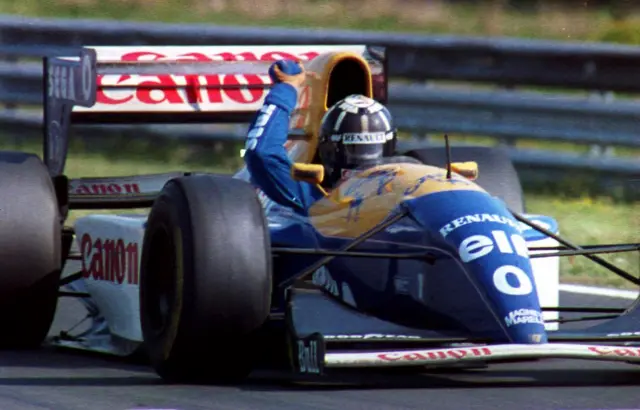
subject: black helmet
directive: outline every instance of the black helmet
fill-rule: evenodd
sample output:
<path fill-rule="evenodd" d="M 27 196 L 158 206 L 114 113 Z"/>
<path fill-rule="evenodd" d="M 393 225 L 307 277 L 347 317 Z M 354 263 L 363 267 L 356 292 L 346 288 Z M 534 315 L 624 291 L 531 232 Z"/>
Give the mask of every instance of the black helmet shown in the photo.
<path fill-rule="evenodd" d="M 385 106 L 374 100 L 362 95 L 351 95 L 337 103 L 327 111 L 322 120 L 320 128 L 318 153 L 325 170 L 326 179 L 324 185 L 331 186 L 342 177 L 343 171 L 378 164 L 383 157 L 393 155 L 395 150 L 396 132 L 391 115 Z"/>

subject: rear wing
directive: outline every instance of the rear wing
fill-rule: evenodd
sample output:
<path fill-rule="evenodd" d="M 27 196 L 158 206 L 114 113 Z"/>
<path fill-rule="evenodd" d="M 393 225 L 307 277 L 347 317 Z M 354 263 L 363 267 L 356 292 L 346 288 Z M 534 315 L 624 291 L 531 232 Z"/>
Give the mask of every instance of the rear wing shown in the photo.
<path fill-rule="evenodd" d="M 134 124 L 139 123 L 249 123 L 254 114 L 262 105 L 265 97 L 272 84 L 267 72 L 271 62 L 281 59 L 294 59 L 307 62 L 322 54 L 330 52 L 351 52 L 362 56 L 371 66 L 374 98 L 384 103 L 388 97 L 385 48 L 355 45 L 268 46 L 115 46 L 83 48 L 77 57 L 44 57 L 45 82 L 44 147 L 44 159 L 52 175 L 62 175 L 67 151 L 69 124 L 106 123 Z"/>

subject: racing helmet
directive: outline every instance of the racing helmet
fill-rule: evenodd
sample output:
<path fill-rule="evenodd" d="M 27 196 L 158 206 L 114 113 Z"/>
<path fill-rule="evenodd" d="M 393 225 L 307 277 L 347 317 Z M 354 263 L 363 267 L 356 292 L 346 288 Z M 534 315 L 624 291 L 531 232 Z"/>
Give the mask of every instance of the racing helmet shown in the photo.
<path fill-rule="evenodd" d="M 343 177 L 350 170 L 375 165 L 381 161 L 383 157 L 392 155 L 395 151 L 396 131 L 391 114 L 384 105 L 366 96 L 354 94 L 339 101 L 328 110 L 322 118 L 319 135 L 318 156 L 325 169 L 326 178 L 323 185 L 331 186 Z"/>

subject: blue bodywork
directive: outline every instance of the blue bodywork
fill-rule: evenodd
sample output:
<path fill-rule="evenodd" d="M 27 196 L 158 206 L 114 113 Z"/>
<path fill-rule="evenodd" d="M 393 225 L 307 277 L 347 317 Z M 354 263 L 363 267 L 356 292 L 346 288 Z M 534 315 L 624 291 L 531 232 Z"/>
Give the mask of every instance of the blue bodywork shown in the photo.
<path fill-rule="evenodd" d="M 409 215 L 355 248 L 359 251 L 404 253 L 424 250 L 436 255 L 437 261 L 433 264 L 423 260 L 372 258 L 338 257 L 314 273 L 313 282 L 346 303 L 386 321 L 401 324 L 411 328 L 461 332 L 469 336 L 487 338 L 497 342 L 526 343 L 545 343 L 547 338 L 542 319 L 526 242 L 545 238 L 542 234 L 516 221 L 501 201 L 482 192 L 462 190 L 439 192 L 406 201 L 395 211 L 407 210 Z M 316 249 L 340 249 L 354 238 L 326 237 L 316 230 L 308 217 L 275 202 L 259 191 L 259 196 L 266 211 L 273 247 Z M 315 262 L 320 257 L 311 255 L 282 255 L 274 260 L 274 283 L 280 283 Z M 551 217 L 528 215 L 529 219 L 542 225 L 553 232 L 557 232 L 557 224 Z M 285 311 L 284 294 L 275 286 L 274 311 Z M 246 169 L 235 176 L 247 178 Z"/>
<path fill-rule="evenodd" d="M 524 230 L 506 208 L 503 202 L 481 191 L 469 190 L 446 190 L 404 201 L 393 212 L 406 211 L 408 216 L 366 241 L 354 250 L 373 252 L 428 252 L 436 257 L 436 262 L 409 259 L 337 257 L 313 273 L 313 282 L 344 302 L 381 319 L 419 329 L 456 330 L 471 336 L 485 337 L 498 342 L 529 343 L 546 343 L 547 339 L 526 244 L 527 239 L 532 240 L 536 230 Z M 272 245 L 276 247 L 313 249 L 340 249 L 354 239 L 324 236 L 316 230 L 307 215 L 310 207 L 324 194 L 311 184 L 292 180 L 291 173 L 292 162 L 285 148 L 288 132 L 289 117 L 296 103 L 296 91 L 291 85 L 279 83 L 273 87 L 249 128 L 244 155 L 246 167 L 235 176 L 251 182 L 256 186 L 268 220 Z M 274 261 L 274 283 L 281 283 L 315 262 L 319 255 L 279 255 Z M 278 286 L 274 286 L 274 311 L 285 311 L 285 294 Z M 553 219 L 541 217 L 552 231 L 557 230 Z"/>

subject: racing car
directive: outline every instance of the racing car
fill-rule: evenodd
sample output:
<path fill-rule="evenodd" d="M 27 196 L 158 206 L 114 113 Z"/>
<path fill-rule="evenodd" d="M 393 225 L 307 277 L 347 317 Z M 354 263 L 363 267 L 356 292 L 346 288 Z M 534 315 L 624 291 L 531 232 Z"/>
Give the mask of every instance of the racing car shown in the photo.
<path fill-rule="evenodd" d="M 2 348 L 39 347 L 43 342 L 126 357 L 143 353 L 160 377 L 169 381 L 240 382 L 255 368 L 288 368 L 297 373 L 321 376 L 339 368 L 398 367 L 431 367 L 559 357 L 640 362 L 639 309 L 616 310 L 610 319 L 581 330 L 560 330 L 558 312 L 582 309 L 558 306 L 558 257 L 581 254 L 637 285 L 639 280 L 599 257 L 599 253 L 639 251 L 640 244 L 578 246 L 559 236 L 559 226 L 551 216 L 526 214 L 519 177 L 506 153 L 494 147 L 441 146 L 388 152 L 382 164 L 357 170 L 312 206 L 307 217 L 277 204 L 252 185 L 244 167 L 231 175 L 188 173 L 69 179 L 64 172 L 71 123 L 246 123 L 260 107 L 269 87 L 268 64 L 283 58 L 303 60 L 309 76 L 300 92 L 286 147 L 293 162 L 292 179 L 321 185 L 324 173 L 315 156 L 319 123 L 328 106 L 354 93 L 387 102 L 387 53 L 383 47 L 360 45 L 311 45 L 307 46 L 170 46 L 84 47 L 76 55 L 44 58 L 44 147 L 42 157 L 19 152 L 0 152 L 0 246 Z M 67 331 L 46 339 L 59 296 L 79 298 L 92 322 L 83 332 Z M 70 210 L 129 209 L 150 208 L 143 214 L 96 213 L 79 218 L 73 227 L 65 225 Z M 78 265 L 76 273 L 61 275 L 63 268 Z"/>

